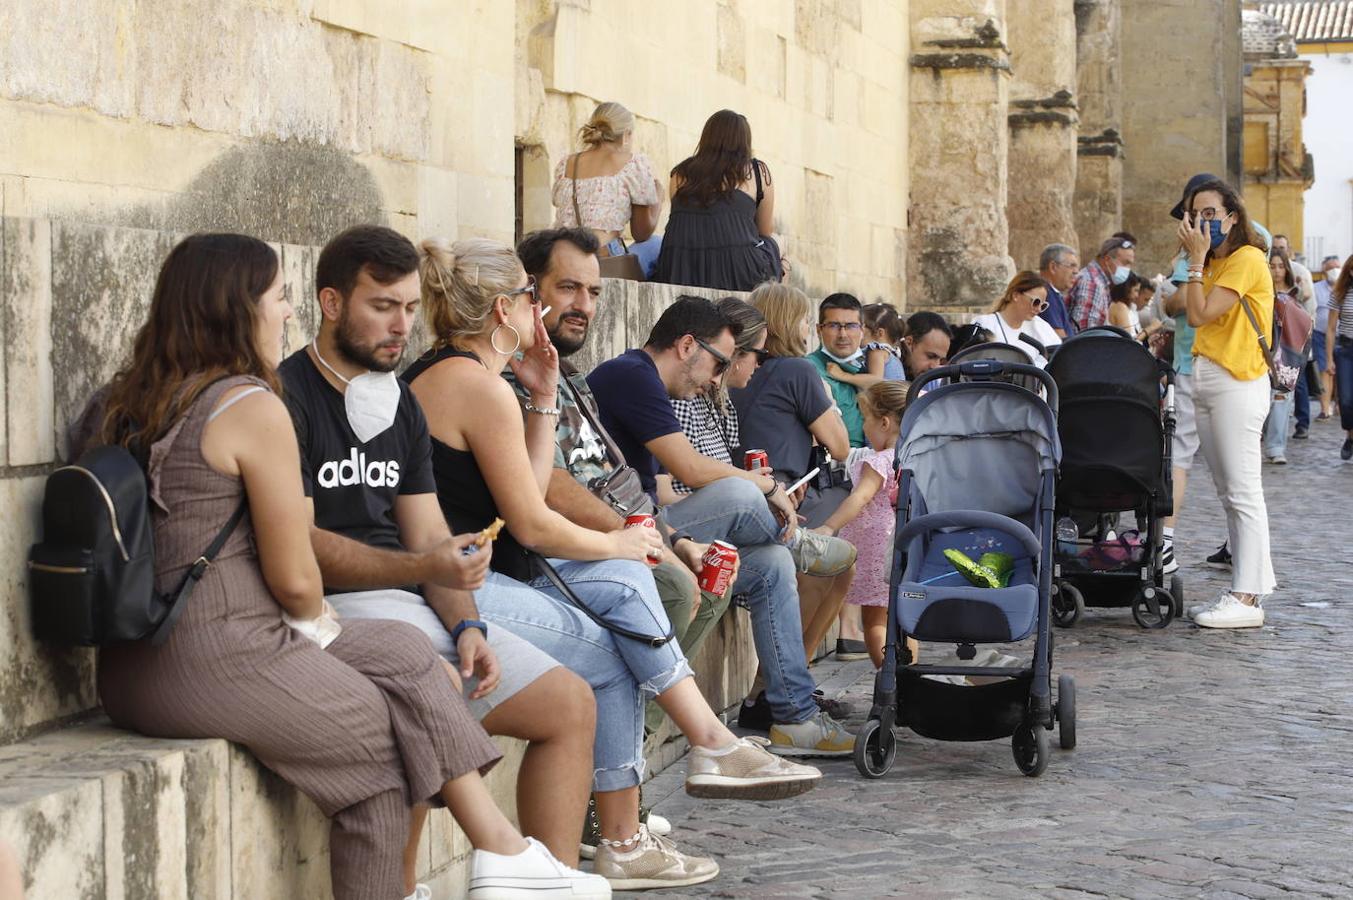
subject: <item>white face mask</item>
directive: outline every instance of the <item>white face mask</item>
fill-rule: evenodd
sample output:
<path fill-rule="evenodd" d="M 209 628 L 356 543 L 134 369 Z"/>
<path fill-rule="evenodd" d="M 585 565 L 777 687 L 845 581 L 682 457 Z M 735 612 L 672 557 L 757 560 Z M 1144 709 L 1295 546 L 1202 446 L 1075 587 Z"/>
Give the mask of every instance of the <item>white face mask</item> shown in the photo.
<path fill-rule="evenodd" d="M 394 372 L 368 372 L 351 379 L 346 378 L 335 370 L 321 355 L 316 343 L 312 343 L 316 357 L 325 368 L 345 383 L 344 402 L 349 425 L 360 442 L 366 443 L 385 431 L 394 423 L 400 399 L 400 388 Z"/>
<path fill-rule="evenodd" d="M 863 359 L 865 355 L 863 349 L 857 349 L 850 357 L 839 357 L 834 354 L 824 346 L 821 349 L 824 354 L 836 362 L 841 365 L 858 365 Z"/>

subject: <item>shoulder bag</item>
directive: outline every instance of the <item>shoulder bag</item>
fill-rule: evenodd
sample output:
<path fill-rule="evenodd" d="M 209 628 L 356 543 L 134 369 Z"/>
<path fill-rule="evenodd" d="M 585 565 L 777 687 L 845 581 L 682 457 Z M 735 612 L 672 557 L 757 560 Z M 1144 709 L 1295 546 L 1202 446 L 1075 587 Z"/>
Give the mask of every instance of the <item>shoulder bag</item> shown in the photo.
<path fill-rule="evenodd" d="M 617 256 L 598 257 L 601 277 L 606 278 L 639 281 L 645 280 L 641 263 L 635 254 L 629 253 L 622 236 L 619 240 L 627 253 Z M 574 154 L 570 161 L 572 188 L 572 200 L 578 227 L 585 228 L 581 214 L 577 194 L 577 166 L 579 154 Z"/>
<path fill-rule="evenodd" d="M 603 442 L 612 464 L 611 471 L 590 480 L 586 488 L 620 516 L 625 517 L 634 514 L 652 513 L 654 509 L 653 500 L 643 488 L 639 473 L 625 462 L 624 456 L 607 431 L 595 416 L 587 399 L 573 384 L 571 377 L 565 376 L 562 380 L 570 393 L 579 412 Z"/>
<path fill-rule="evenodd" d="M 1241 294 L 1239 301 L 1257 336 L 1258 342 L 1269 370 L 1270 384 L 1275 392 L 1286 393 L 1294 390 L 1300 375 L 1298 368 L 1282 364 L 1275 359 L 1268 340 L 1262 331 L 1253 312 L 1250 308 L 1245 296 Z M 1275 319 L 1277 314 L 1275 301 Z"/>

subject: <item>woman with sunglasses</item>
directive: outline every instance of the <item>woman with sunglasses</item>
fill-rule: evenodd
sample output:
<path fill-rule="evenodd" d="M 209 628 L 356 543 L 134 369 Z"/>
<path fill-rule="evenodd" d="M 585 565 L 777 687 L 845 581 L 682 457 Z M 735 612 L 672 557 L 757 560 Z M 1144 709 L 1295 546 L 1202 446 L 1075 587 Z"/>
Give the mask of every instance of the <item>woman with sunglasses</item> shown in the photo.
<path fill-rule="evenodd" d="M 1048 352 L 1062 341 L 1049 324 L 1038 315 L 1047 305 L 1047 284 L 1037 272 L 1021 271 L 1010 281 L 1001 297 L 993 304 L 992 311 L 974 319 L 974 324 L 991 332 L 995 341 L 1017 346 L 1029 354 L 1033 362 L 1041 367 L 1046 366 Z"/>
<path fill-rule="evenodd" d="M 455 533 L 481 530 L 500 517 L 507 523 L 494 548 L 493 569 L 475 596 L 483 619 L 500 623 L 588 681 L 594 690 L 597 710 L 593 786 L 600 833 L 594 869 L 619 890 L 693 885 L 715 878 L 719 869 L 714 860 L 684 855 L 668 839 L 651 834 L 639 818 L 639 786 L 643 772 L 644 698 L 652 696 L 691 742 L 687 791 L 705 797 L 778 799 L 809 790 L 821 776 L 815 768 L 791 764 L 732 734 L 709 708 L 675 639 L 656 645 L 624 635 L 660 638 L 672 632 L 647 563 L 661 554 L 662 538 L 646 524 L 604 533 L 579 526 L 547 507 L 544 496 L 553 471 L 557 417 L 558 355 L 545 330 L 533 285 L 512 248 L 482 238 L 456 241 L 426 240 L 420 245 L 422 304 L 433 347 L 402 374 L 428 418 L 438 499 Z M 560 579 L 605 625 L 583 614 L 548 576 L 536 555 L 546 558 Z M 523 407 L 501 373 L 509 367 L 530 398 Z"/>

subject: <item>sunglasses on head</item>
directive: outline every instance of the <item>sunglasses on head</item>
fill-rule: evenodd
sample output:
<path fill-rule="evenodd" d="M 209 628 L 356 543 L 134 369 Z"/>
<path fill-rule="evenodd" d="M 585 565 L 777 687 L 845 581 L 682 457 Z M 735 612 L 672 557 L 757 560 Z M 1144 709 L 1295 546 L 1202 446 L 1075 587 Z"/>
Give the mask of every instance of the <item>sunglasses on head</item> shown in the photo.
<path fill-rule="evenodd" d="M 717 376 L 722 375 L 727 369 L 732 362 L 729 358 L 714 348 L 705 341 L 699 338 L 694 338 L 696 343 L 716 360 L 714 375 Z"/>

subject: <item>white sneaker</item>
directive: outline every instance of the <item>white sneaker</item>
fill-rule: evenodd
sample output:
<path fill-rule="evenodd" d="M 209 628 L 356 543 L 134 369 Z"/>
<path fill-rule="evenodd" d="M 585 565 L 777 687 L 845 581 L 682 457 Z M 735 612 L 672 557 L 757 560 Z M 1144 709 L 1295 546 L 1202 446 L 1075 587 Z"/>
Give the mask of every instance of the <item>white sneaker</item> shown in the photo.
<path fill-rule="evenodd" d="M 649 830 L 652 834 L 659 836 L 666 836 L 671 834 L 672 830 L 672 826 L 669 820 L 659 814 L 650 811 L 646 823 Z"/>
<path fill-rule="evenodd" d="M 519 854 L 507 856 L 476 849 L 472 855 L 468 897 L 472 900 L 520 900 L 524 898 L 567 898 L 571 900 L 609 900 L 612 892 L 608 879 L 569 868 L 555 859 L 546 847 L 531 837 L 525 837 L 528 847 Z"/>
<path fill-rule="evenodd" d="M 1215 598 L 1207 602 L 1190 605 L 1186 609 L 1186 616 L 1190 619 L 1195 619 L 1200 614 L 1216 607 L 1223 597 L 1231 596 L 1230 591 L 1224 591 Z"/>
<path fill-rule="evenodd" d="M 1197 625 L 1209 628 L 1244 628 L 1259 627 L 1264 624 L 1264 613 L 1262 608 L 1257 602 L 1253 605 L 1245 604 L 1229 592 L 1221 597 L 1213 608 L 1201 612 L 1193 619 Z"/>
<path fill-rule="evenodd" d="M 432 900 L 432 893 L 430 888 L 427 884 L 417 883 L 413 893 L 407 896 L 404 900 Z"/>
<path fill-rule="evenodd" d="M 1268 459 L 1268 462 L 1274 465 L 1286 465 L 1287 461 L 1284 455 L 1279 454 L 1273 456 Z"/>

